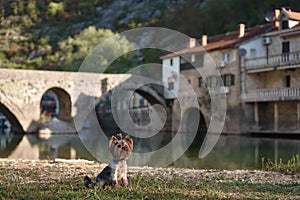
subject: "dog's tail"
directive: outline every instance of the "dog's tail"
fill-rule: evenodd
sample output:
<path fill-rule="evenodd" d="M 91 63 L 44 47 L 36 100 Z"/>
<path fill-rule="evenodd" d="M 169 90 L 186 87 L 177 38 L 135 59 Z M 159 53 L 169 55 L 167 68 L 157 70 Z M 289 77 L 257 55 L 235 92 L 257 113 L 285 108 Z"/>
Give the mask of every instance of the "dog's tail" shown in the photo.
<path fill-rule="evenodd" d="M 89 188 L 89 185 L 92 185 L 94 188 L 95 184 L 95 183 L 92 182 L 91 178 L 90 178 L 87 176 L 85 176 L 84 179 L 84 184 L 86 188 Z"/>

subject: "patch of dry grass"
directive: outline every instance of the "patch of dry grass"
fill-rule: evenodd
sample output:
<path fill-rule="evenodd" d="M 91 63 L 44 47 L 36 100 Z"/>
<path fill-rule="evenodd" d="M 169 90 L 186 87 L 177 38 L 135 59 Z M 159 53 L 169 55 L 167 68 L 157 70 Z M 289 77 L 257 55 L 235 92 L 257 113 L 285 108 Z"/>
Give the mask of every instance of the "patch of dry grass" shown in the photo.
<path fill-rule="evenodd" d="M 76 162 L 31 161 L 0 160 L 0 197 L 4 199 L 300 199 L 300 185 L 299 174 L 293 175 L 288 175 L 276 172 L 246 171 L 216 171 L 161 168 L 147 168 L 131 167 L 129 170 L 129 177 L 130 187 L 109 188 L 105 190 L 97 189 L 86 189 L 83 185 L 83 178 L 85 175 L 94 176 L 105 166 L 97 163 L 76 161 Z"/>

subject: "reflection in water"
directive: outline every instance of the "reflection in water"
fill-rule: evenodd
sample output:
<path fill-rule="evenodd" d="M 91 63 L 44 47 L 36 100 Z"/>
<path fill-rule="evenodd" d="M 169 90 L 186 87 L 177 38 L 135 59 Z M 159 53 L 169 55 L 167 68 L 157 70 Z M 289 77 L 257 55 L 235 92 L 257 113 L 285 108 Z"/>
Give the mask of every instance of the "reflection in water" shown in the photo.
<path fill-rule="evenodd" d="M 273 161 L 278 161 L 281 157 L 285 162 L 288 160 L 294 155 L 300 154 L 300 140 L 261 138 L 257 138 L 241 136 L 221 136 L 218 142 L 211 152 L 204 158 L 200 160 L 197 156 L 200 149 L 190 149 L 170 166 L 200 169 L 204 168 L 211 169 L 261 169 L 261 159 L 264 157 L 269 158 Z M 0 134 L 0 158 L 32 159 L 30 160 L 62 158 L 67 159 L 82 159 L 95 160 L 82 143 L 78 135 L 53 135 L 47 139 L 40 138 L 36 135 L 24 135 Z M 91 148 L 100 149 L 106 147 L 99 147 L 99 143 L 92 139 Z M 161 159 L 165 159 L 163 158 L 170 155 L 161 155 Z"/>
<path fill-rule="evenodd" d="M 190 156 L 194 151 L 199 152 L 198 148 L 185 153 L 182 157 L 172 164 L 172 166 L 179 167 L 185 167 L 199 169 L 204 169 L 202 168 L 211 169 L 262 169 L 262 158 L 268 158 L 275 162 L 279 161 L 280 157 L 285 162 L 290 159 L 295 155 L 299 156 L 300 152 L 300 140 L 285 139 L 259 138 L 250 137 L 242 136 L 221 136 L 218 142 L 211 152 L 205 158 L 201 159 L 194 156 Z"/>
<path fill-rule="evenodd" d="M 46 139 L 41 138 L 37 135 L 30 134 L 26 135 L 6 135 L 0 134 L 0 140 L 1 144 L 0 155 L 1 158 L 18 159 L 35 160 L 52 159 L 56 158 L 73 159 L 82 159 L 95 160 L 89 153 L 86 149 L 81 142 L 80 138 L 76 135 L 53 135 Z"/>

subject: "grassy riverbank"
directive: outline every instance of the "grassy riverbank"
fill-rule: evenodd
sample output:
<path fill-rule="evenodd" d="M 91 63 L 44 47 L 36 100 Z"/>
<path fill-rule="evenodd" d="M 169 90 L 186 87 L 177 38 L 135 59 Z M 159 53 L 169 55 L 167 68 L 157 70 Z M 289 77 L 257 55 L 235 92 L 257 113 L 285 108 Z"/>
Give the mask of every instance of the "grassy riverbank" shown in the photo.
<path fill-rule="evenodd" d="M 85 175 L 94 176 L 105 166 L 97 163 L 84 161 L 65 161 L 61 160 L 53 161 L 28 161 L 6 160 L 0 160 L 0 198 L 5 199 L 102 199 L 207 199 L 300 199 L 300 174 L 287 175 L 279 172 L 249 171 L 240 170 L 230 171 L 197 170 L 183 169 L 139 167 L 129 167 L 129 177 L 130 187 L 126 188 L 121 186 L 117 189 L 113 189 L 109 188 L 104 191 L 100 189 L 86 189 L 83 185 L 83 178 Z"/>

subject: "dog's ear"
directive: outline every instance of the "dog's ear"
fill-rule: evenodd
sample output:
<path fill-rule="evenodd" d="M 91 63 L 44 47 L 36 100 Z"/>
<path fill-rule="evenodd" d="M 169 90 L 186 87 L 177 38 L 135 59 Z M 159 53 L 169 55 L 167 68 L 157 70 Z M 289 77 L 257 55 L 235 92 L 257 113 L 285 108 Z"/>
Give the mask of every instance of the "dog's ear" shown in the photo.
<path fill-rule="evenodd" d="M 131 150 L 133 149 L 133 141 L 130 137 L 130 136 L 127 135 L 124 139 L 128 144 Z"/>
<path fill-rule="evenodd" d="M 110 142 L 110 144 L 114 144 L 118 139 L 114 136 L 112 136 Z"/>
<path fill-rule="evenodd" d="M 125 140 L 130 143 L 131 143 L 132 145 L 133 141 L 130 137 L 131 136 L 126 135 Z"/>

